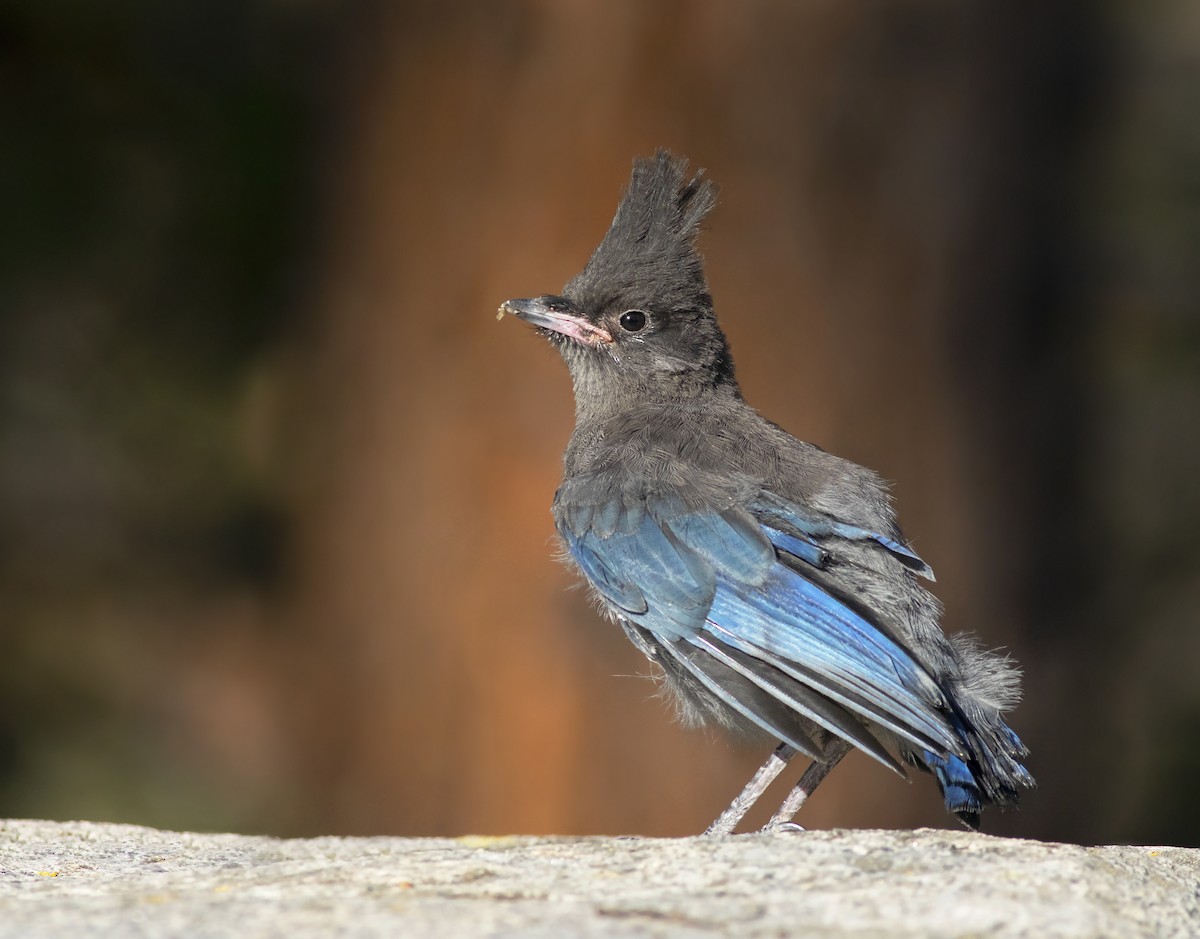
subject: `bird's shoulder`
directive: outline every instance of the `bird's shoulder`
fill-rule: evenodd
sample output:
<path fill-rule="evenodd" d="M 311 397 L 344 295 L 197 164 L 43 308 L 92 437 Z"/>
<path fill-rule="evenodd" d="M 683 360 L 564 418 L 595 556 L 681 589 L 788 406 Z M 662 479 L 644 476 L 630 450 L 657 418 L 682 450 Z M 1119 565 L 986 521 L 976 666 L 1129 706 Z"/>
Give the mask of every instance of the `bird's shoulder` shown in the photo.
<path fill-rule="evenodd" d="M 724 510 L 753 503 L 764 490 L 792 504 L 825 513 L 852 524 L 889 528 L 894 518 L 885 484 L 874 472 L 795 437 L 740 400 L 729 402 L 646 403 L 632 406 L 606 418 L 578 423 L 564 457 L 564 477 L 555 499 L 555 516 L 576 505 L 597 505 L 612 501 L 627 504 L 665 499 L 689 510 Z"/>

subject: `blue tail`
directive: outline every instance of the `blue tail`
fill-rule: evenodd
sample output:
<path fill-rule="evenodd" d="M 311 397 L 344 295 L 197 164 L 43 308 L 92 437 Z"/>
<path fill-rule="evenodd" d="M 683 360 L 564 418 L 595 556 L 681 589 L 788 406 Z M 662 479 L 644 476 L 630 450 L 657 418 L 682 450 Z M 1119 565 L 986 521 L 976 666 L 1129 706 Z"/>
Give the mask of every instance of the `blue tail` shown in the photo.
<path fill-rule="evenodd" d="M 924 764 L 934 775 L 943 794 L 947 810 L 953 813 L 966 825 L 973 830 L 978 830 L 980 813 L 984 798 L 974 775 L 965 761 L 953 755 L 942 758 L 931 751 L 925 750 L 920 754 Z"/>
<path fill-rule="evenodd" d="M 1000 735 L 992 742 L 1001 744 L 996 750 L 988 746 L 977 733 L 967 732 L 960 719 L 956 724 L 974 755 L 969 761 L 952 754 L 942 756 L 930 750 L 922 750 L 918 756 L 925 769 L 934 775 L 943 794 L 946 807 L 970 829 L 978 830 L 981 810 L 985 805 L 1015 804 L 1019 788 L 1033 786 L 1032 776 L 1018 760 L 1028 752 L 1018 736 L 1007 725 L 1000 724 Z"/>

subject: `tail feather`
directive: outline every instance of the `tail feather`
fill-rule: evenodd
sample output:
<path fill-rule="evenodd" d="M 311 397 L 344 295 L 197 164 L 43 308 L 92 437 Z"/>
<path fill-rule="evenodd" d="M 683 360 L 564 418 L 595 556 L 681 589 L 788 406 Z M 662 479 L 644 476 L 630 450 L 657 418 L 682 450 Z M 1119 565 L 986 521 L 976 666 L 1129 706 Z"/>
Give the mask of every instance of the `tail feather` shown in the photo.
<path fill-rule="evenodd" d="M 959 716 L 955 723 L 971 755 L 967 761 L 953 754 L 941 755 L 929 749 L 915 754 L 914 764 L 934 775 L 942 792 L 947 810 L 954 814 L 969 828 L 978 831 L 981 810 L 988 805 L 1006 806 L 1017 804 L 1021 788 L 1032 788 L 1035 784 L 1033 777 L 1020 761 L 1028 752 L 1018 736 L 1006 725 L 998 721 L 995 727 L 983 732 L 968 724 Z"/>
<path fill-rule="evenodd" d="M 942 757 L 931 751 L 925 750 L 919 755 L 926 768 L 935 776 L 944 797 L 946 808 L 973 830 L 978 830 L 980 814 L 985 799 L 967 763 L 955 756 Z"/>

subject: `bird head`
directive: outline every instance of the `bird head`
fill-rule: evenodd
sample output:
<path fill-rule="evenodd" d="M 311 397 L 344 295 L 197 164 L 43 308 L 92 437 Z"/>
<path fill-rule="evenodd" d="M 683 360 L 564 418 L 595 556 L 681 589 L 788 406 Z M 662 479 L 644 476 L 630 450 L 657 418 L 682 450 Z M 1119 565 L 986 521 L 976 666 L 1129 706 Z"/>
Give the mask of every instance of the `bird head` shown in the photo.
<path fill-rule="evenodd" d="M 610 395 L 618 384 L 627 394 L 630 384 L 675 397 L 690 390 L 724 384 L 736 389 L 729 347 L 716 319 L 695 240 L 703 219 L 716 203 L 716 187 L 699 172 L 689 178 L 687 161 L 660 150 L 654 157 L 635 160 L 631 180 L 607 232 L 582 271 L 566 284 L 561 294 L 507 301 L 500 309 L 532 323 L 557 346 L 572 373 L 577 397 Z"/>

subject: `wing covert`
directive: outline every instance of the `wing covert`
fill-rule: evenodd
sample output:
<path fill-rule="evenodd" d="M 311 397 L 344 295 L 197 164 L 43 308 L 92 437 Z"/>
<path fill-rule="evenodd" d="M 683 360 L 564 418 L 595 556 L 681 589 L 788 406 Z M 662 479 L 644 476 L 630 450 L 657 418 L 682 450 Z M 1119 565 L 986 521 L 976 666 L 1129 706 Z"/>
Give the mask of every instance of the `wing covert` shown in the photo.
<path fill-rule="evenodd" d="M 764 695 L 897 768 L 864 725 L 880 725 L 920 747 L 948 754 L 963 754 L 963 744 L 946 717 L 946 697 L 934 679 L 891 634 L 817 582 L 836 557 L 836 539 L 873 540 L 890 552 L 912 554 L 896 541 L 866 530 L 791 510 L 773 495 L 753 512 L 742 508 L 695 509 L 673 493 L 658 497 L 644 497 L 633 507 L 616 499 L 591 507 L 555 508 L 559 530 L 572 557 L 614 612 L 652 635 L 684 668 L 728 706 L 775 736 L 780 736 L 779 721 L 750 700 L 731 701 L 704 672 L 705 660 L 735 671 Z M 781 552 L 806 563 L 783 563 Z M 811 579 L 803 574 L 806 564 L 815 569 Z"/>

